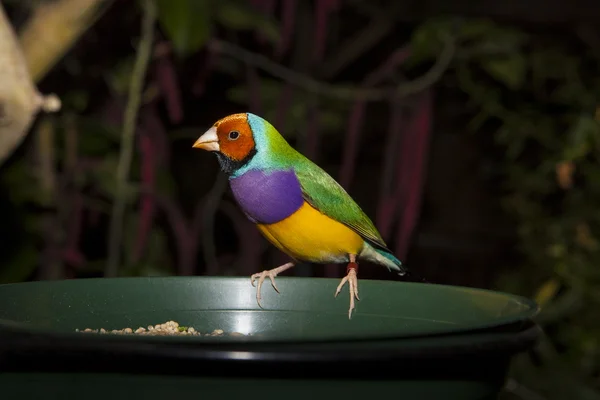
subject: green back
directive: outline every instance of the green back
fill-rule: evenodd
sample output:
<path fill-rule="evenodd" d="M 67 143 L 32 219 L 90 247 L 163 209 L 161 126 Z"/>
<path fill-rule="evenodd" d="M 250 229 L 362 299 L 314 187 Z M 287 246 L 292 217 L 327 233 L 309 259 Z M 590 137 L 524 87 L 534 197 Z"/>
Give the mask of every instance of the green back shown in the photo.
<path fill-rule="evenodd" d="M 248 120 L 253 132 L 257 153 L 251 162 L 235 174 L 241 174 L 251 168 L 269 169 L 292 168 L 295 172 L 301 185 L 304 199 L 315 208 L 331 218 L 351 228 L 371 244 L 378 248 L 389 251 L 383 239 L 373 223 L 345 190 L 326 172 L 310 160 L 292 148 L 274 127 L 265 120 L 255 115 L 248 113 Z"/>
<path fill-rule="evenodd" d="M 302 187 L 303 195 L 305 200 L 314 207 L 326 215 L 348 226 L 374 245 L 388 251 L 386 244 L 378 231 L 370 219 L 344 189 L 329 174 L 306 158 L 306 161 L 293 168 L 294 169 Z"/>

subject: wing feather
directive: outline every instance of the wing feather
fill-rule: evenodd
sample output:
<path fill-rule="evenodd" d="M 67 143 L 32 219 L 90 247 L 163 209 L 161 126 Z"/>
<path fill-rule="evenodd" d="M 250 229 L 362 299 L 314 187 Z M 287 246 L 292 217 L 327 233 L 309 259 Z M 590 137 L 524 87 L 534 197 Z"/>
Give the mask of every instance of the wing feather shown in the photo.
<path fill-rule="evenodd" d="M 314 163 L 308 162 L 294 168 L 296 174 L 301 185 L 304 199 L 316 209 L 333 219 L 351 228 L 371 244 L 384 250 L 389 251 L 385 242 L 371 220 L 338 182 Z"/>

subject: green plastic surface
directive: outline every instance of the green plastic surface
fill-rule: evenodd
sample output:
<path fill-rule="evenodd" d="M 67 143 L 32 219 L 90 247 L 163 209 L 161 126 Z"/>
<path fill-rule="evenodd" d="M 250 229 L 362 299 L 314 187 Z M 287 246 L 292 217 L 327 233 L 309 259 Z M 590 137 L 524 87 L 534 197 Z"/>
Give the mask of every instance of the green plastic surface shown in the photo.
<path fill-rule="evenodd" d="M 379 347 L 417 351 L 444 349 L 466 345 L 477 349 L 492 343 L 508 343 L 515 340 L 520 324 L 526 326 L 538 311 L 537 305 L 526 298 L 485 290 L 438 285 L 389 281 L 359 280 L 359 301 L 352 319 L 348 319 L 349 296 L 347 286 L 336 299 L 334 295 L 339 279 L 277 277 L 277 284 L 281 293 L 277 294 L 267 280 L 263 287 L 263 310 L 256 303 L 256 288 L 252 287 L 249 278 L 217 277 L 154 277 L 31 282 L 19 284 L 0 285 L 0 332 L 18 329 L 33 333 L 55 333 L 62 336 L 89 335 L 89 340 L 110 336 L 111 340 L 172 341 L 242 341 L 249 350 L 254 342 L 303 342 L 308 347 L 312 341 L 329 341 L 327 348 L 342 346 L 374 351 Z M 321 379 L 286 376 L 275 379 L 271 376 L 249 379 L 227 377 L 227 371 L 216 377 L 100 373 L 28 372 L 0 374 L 0 384 L 7 399 L 130 399 L 135 396 L 147 399 L 182 398 L 263 399 L 364 399 L 375 394 L 385 398 L 462 400 L 493 399 L 501 389 L 512 353 L 482 359 L 468 366 L 471 370 L 489 372 L 489 377 L 444 379 L 431 377 L 426 373 L 418 377 L 380 380 L 356 379 L 348 381 L 328 378 L 326 371 Z M 216 329 L 253 335 L 240 337 L 156 337 L 125 335 L 98 335 L 78 333 L 74 329 L 96 328 L 117 329 L 161 323 L 171 319 L 206 333 Z M 339 339 L 357 339 L 357 343 L 345 344 Z M 369 341 L 377 338 L 390 338 L 392 341 Z M 514 327 L 510 332 L 503 329 L 508 325 Z M 485 328 L 493 329 L 484 333 L 478 330 Z"/>
<path fill-rule="evenodd" d="M 137 328 L 172 320 L 200 331 L 210 332 L 216 329 L 255 335 L 252 340 L 299 341 L 389 337 L 396 338 L 465 331 L 498 326 L 531 319 L 538 311 L 536 304 L 525 298 L 486 290 L 430 284 L 367 280 L 359 280 L 359 302 L 351 320 L 348 319 L 349 296 L 346 287 L 336 299 L 333 295 L 339 281 L 335 279 L 278 277 L 277 284 L 281 293 L 277 294 L 267 281 L 263 286 L 263 310 L 256 304 L 256 288 L 251 286 L 249 278 L 217 277 L 169 277 L 165 278 L 130 278 L 47 281 L 0 285 L 0 330 L 4 322 L 17 322 L 26 330 L 58 331 L 68 334 L 75 334 L 75 329 L 93 328 L 118 329 L 128 327 Z M 185 337 L 184 340 L 213 340 L 209 337 Z M 248 340 L 243 337 L 232 337 L 231 340 Z"/>

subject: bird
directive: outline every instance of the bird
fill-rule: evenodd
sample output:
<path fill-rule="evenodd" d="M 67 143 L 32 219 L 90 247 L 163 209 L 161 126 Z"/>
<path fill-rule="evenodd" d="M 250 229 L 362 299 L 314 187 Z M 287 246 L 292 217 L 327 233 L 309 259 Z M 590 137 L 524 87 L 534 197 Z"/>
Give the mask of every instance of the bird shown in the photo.
<path fill-rule="evenodd" d="M 222 172 L 228 176 L 228 182 L 235 201 L 245 215 L 269 242 L 289 257 L 290 261 L 278 267 L 253 274 L 250 278 L 252 286 L 256 288 L 256 300 L 261 309 L 261 289 L 264 282 L 268 277 L 274 290 L 279 293 L 274 277 L 302 262 L 317 264 L 347 264 L 346 274 L 337 287 L 333 297 L 338 296 L 345 284 L 349 286 L 350 302 L 348 314 L 350 320 L 355 309 L 355 299 L 360 301 L 358 294 L 358 264 L 363 261 L 372 262 L 404 276 L 407 271 L 404 265 L 388 248 L 381 235 L 371 220 L 340 184 L 320 167 L 291 146 L 273 125 L 263 118 L 250 112 L 229 114 L 218 120 L 195 141 L 191 147 L 215 153 Z"/>

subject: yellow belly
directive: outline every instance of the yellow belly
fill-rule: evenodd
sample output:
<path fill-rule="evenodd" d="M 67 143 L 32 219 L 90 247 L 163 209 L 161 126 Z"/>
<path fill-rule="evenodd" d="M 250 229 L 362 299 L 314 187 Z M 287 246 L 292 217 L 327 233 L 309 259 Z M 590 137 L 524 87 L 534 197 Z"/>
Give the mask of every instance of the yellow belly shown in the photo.
<path fill-rule="evenodd" d="M 362 237 L 346 226 L 328 217 L 305 202 L 301 208 L 289 217 L 279 222 L 272 224 L 257 224 L 259 230 L 271 243 L 294 259 L 317 263 L 326 263 L 347 262 L 349 254 L 359 254 L 364 243 Z"/>

